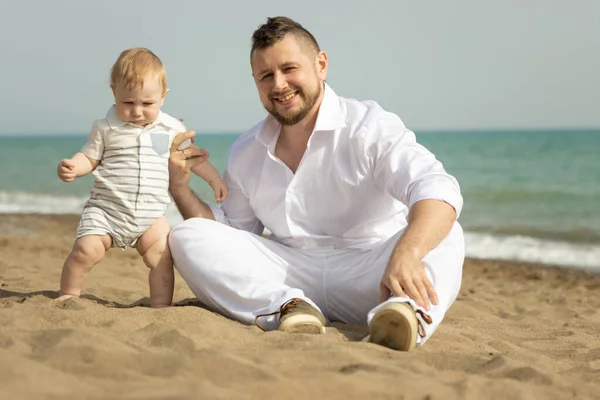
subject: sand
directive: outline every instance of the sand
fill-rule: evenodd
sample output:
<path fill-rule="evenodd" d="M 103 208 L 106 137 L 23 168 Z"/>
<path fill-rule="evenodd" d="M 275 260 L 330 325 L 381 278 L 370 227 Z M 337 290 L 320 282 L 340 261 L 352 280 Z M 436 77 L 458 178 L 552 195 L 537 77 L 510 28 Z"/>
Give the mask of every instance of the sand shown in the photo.
<path fill-rule="evenodd" d="M 203 308 L 178 275 L 176 282 L 174 307 L 156 310 L 148 307 L 147 270 L 135 251 L 111 250 L 89 276 L 82 298 L 59 302 L 55 301 L 62 263 L 71 247 L 78 216 L 0 215 L 0 399 L 247 399 L 541 399 L 600 398 L 600 276 L 581 271 L 510 262 L 466 260 L 461 293 L 438 330 L 425 345 L 407 354 L 356 340 L 366 333 L 365 327 L 336 325 L 342 332 L 318 336 L 262 332 L 259 328 L 243 325 Z"/>

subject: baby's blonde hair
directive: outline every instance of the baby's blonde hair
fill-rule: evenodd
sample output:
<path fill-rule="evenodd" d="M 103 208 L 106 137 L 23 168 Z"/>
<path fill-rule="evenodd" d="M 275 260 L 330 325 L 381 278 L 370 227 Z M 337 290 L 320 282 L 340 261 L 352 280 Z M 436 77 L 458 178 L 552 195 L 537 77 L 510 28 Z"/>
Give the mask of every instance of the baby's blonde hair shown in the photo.
<path fill-rule="evenodd" d="M 166 73 L 165 69 L 161 61 L 153 52 L 146 48 L 131 48 L 123 51 L 111 69 L 110 80 L 110 86 L 115 89 L 117 82 L 122 82 L 125 87 L 129 89 L 135 89 L 143 86 L 144 78 L 150 73 L 156 74 L 163 88 L 163 92 L 167 90 Z"/>

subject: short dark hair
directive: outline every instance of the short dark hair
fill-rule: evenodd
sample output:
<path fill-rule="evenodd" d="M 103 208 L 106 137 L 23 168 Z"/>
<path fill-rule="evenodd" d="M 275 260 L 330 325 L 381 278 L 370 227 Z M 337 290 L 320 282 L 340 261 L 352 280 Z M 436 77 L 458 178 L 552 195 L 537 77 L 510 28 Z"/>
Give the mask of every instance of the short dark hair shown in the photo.
<path fill-rule="evenodd" d="M 318 53 L 320 50 L 318 43 L 312 34 L 300 24 L 290 18 L 281 16 L 268 18 L 266 23 L 259 26 L 254 32 L 252 36 L 252 45 L 250 54 L 251 58 L 256 49 L 264 49 L 272 46 L 283 39 L 288 35 L 294 35 L 305 43 L 313 50 Z"/>

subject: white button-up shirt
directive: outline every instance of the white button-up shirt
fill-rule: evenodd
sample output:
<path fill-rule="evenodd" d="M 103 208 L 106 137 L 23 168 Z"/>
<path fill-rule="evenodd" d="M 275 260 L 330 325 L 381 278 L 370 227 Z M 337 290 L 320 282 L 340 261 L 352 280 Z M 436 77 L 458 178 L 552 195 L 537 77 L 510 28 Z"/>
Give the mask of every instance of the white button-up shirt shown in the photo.
<path fill-rule="evenodd" d="M 409 207 L 424 198 L 442 200 L 453 206 L 459 216 L 463 203 L 458 182 L 444 170 L 442 165 L 431 152 L 416 142 L 415 136 L 395 114 L 385 111 L 374 101 L 360 101 L 338 97 L 327 83 L 315 126 L 300 164 L 295 174 L 274 154 L 281 126 L 271 115 L 237 138 L 232 146 L 224 178 L 230 193 L 220 207 L 210 205 L 217 221 L 241 229 L 261 234 L 266 227 L 272 234 L 271 239 L 296 248 L 345 247 L 367 248 L 391 237 L 406 226 Z"/>

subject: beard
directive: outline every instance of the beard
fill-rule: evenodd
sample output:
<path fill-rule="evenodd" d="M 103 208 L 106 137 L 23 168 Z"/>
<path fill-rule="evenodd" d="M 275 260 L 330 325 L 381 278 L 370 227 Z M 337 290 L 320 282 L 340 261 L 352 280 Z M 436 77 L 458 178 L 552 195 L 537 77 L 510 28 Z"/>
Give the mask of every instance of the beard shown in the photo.
<path fill-rule="evenodd" d="M 321 94 L 322 89 L 322 85 L 318 85 L 317 89 L 314 92 L 310 93 L 300 89 L 293 89 L 298 92 L 297 95 L 302 99 L 303 103 L 302 107 L 298 111 L 285 113 L 276 112 L 275 105 L 278 100 L 271 100 L 272 104 L 270 108 L 265 105 L 265 109 L 282 125 L 291 126 L 296 124 L 303 120 L 314 106 Z"/>

